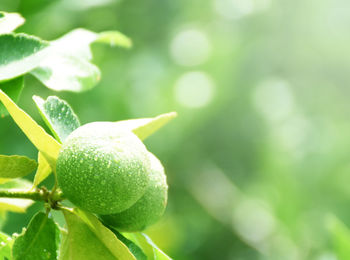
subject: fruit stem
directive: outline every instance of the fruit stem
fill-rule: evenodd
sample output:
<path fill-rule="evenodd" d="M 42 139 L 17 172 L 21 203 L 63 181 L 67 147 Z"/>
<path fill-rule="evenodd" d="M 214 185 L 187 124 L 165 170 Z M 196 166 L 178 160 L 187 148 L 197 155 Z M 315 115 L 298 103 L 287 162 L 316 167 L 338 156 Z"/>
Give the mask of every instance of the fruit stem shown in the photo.
<path fill-rule="evenodd" d="M 11 190 L 0 189 L 0 198 L 16 198 L 29 199 L 37 201 L 45 201 L 47 202 L 50 197 L 50 201 L 58 201 L 63 200 L 63 196 L 62 192 L 58 191 L 54 192 L 56 193 L 51 194 L 51 192 L 45 189 L 27 190 L 23 190 L 15 189 Z"/>
<path fill-rule="evenodd" d="M 45 192 L 42 190 L 29 191 L 27 190 L 6 190 L 0 189 L 0 197 L 13 198 L 18 198 L 29 199 L 39 201 L 45 201 Z"/>

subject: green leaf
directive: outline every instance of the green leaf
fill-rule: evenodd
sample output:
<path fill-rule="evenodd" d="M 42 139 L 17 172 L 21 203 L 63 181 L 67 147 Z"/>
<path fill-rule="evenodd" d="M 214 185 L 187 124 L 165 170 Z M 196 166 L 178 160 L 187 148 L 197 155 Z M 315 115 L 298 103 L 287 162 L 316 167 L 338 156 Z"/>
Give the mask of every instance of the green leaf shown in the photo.
<path fill-rule="evenodd" d="M 12 258 L 11 253 L 12 252 L 13 240 L 11 237 L 4 233 L 0 232 L 0 259 L 10 259 Z"/>
<path fill-rule="evenodd" d="M 34 178 L 33 184 L 33 188 L 37 186 L 44 180 L 49 176 L 52 171 L 50 165 L 42 154 L 39 151 L 38 156 L 38 168 Z"/>
<path fill-rule="evenodd" d="M 99 34 L 83 29 L 77 29 L 68 33 L 62 37 L 56 40 L 51 42 L 51 55 L 49 56 L 35 69 L 31 73 L 41 81 L 45 85 L 49 88 L 58 91 L 68 91 L 79 92 L 88 90 L 95 86 L 100 79 L 100 71 L 94 64 L 90 63 L 92 56 L 90 48 L 91 43 L 95 42 L 109 43 L 110 45 L 129 46 L 131 41 L 125 36 L 118 32 L 107 32 Z"/>
<path fill-rule="evenodd" d="M 328 225 L 332 238 L 336 255 L 337 255 L 337 259 L 342 260 L 346 260 L 350 259 L 350 230 L 338 219 L 334 216 L 331 216 L 328 221 Z"/>
<path fill-rule="evenodd" d="M 36 104 L 43 119 L 52 132 L 56 139 L 62 143 L 70 133 L 80 126 L 80 122 L 79 122 L 78 118 L 66 101 L 62 100 L 55 96 L 50 96 L 45 100 L 37 96 L 32 96 Z"/>
<path fill-rule="evenodd" d="M 81 259 L 88 260 L 102 259 L 107 260 L 112 260 L 121 259 L 126 260 L 130 259 L 135 260 L 135 258 L 129 250 L 109 229 L 102 225 L 96 217 L 89 213 L 76 209 L 72 211 L 68 209 L 63 209 L 64 214 L 68 228 L 67 242 L 65 240 L 65 247 L 61 249 L 60 259 L 69 260 Z"/>
<path fill-rule="evenodd" d="M 0 178 L 18 178 L 23 177 L 27 175 L 36 169 L 38 165 L 36 161 L 29 158 L 25 156 L 16 155 L 8 156 L 4 155 L 0 155 Z"/>
<path fill-rule="evenodd" d="M 172 259 L 168 256 L 154 244 L 154 243 L 146 234 L 142 233 L 123 233 L 124 236 L 138 245 L 147 256 L 149 260 L 170 260 Z"/>
<path fill-rule="evenodd" d="M 24 79 L 23 77 L 19 77 L 8 81 L 2 82 L 0 82 L 0 89 L 2 90 L 16 103 L 18 102 L 20 95 L 24 86 Z M 0 116 L 3 117 L 7 115 L 8 115 L 8 113 L 5 107 L 0 102 Z"/>
<path fill-rule="evenodd" d="M 82 28 L 77 29 L 73 30 L 56 40 L 51 42 L 52 46 L 53 46 L 58 50 L 67 54 L 82 58 L 88 60 L 92 60 L 92 53 L 90 47 L 91 44 L 95 42 L 108 44 L 112 46 L 130 47 L 132 43 L 130 39 L 121 33 L 117 31 L 109 31 L 98 33 L 93 32 Z"/>
<path fill-rule="evenodd" d="M 177 112 L 169 112 L 171 113 L 162 114 L 156 117 L 152 118 L 148 118 L 134 119 L 115 122 L 117 125 L 126 129 L 132 131 L 142 140 L 146 139 L 149 136 L 155 132 L 164 125 L 177 116 Z"/>
<path fill-rule="evenodd" d="M 57 52 L 51 55 L 40 64 L 40 66 L 30 72 L 46 86 L 51 89 L 57 91 L 66 91 L 79 92 L 88 90 L 95 86 L 100 79 L 100 72 L 98 68 L 93 64 L 86 60 L 72 55 L 69 55 L 62 53 Z"/>
<path fill-rule="evenodd" d="M 99 43 L 103 43 L 108 44 L 111 46 L 118 46 L 126 48 L 131 48 L 132 46 L 132 41 L 128 37 L 121 33 L 117 31 L 106 31 L 98 34 L 96 39 L 95 42 Z"/>
<path fill-rule="evenodd" d="M 7 109 L 11 116 L 28 138 L 37 148 L 45 157 L 45 159 L 49 162 L 52 169 L 55 173 L 55 165 L 61 145 L 51 136 L 46 133 L 44 129 L 37 124 L 32 118 L 21 109 L 0 89 L 0 100 L 4 105 Z"/>
<path fill-rule="evenodd" d="M 130 240 L 128 239 L 115 229 L 112 227 L 108 227 L 117 237 L 117 238 L 125 244 L 129 249 L 131 253 L 135 256 L 137 260 L 147 260 L 147 256 L 144 253 L 140 247 Z"/>
<path fill-rule="evenodd" d="M 61 260 L 69 259 L 69 251 L 70 247 L 69 243 L 68 234 L 67 230 L 63 229 L 61 229 L 61 241 L 59 251 L 58 259 Z"/>
<path fill-rule="evenodd" d="M 70 55 L 87 60 L 92 60 L 92 53 L 90 48 L 90 44 L 96 40 L 97 34 L 91 31 L 82 28 L 78 28 L 69 32 L 56 40 L 51 42 L 54 47 L 59 51 L 68 55 Z"/>
<path fill-rule="evenodd" d="M 0 81 L 11 79 L 27 73 L 32 70 L 40 64 L 47 54 L 47 46 L 49 46 L 49 43 L 38 38 L 33 36 L 25 35 L 27 34 L 6 34 L 0 35 Z"/>
<path fill-rule="evenodd" d="M 60 232 L 58 227 L 56 223 L 44 213 L 40 212 L 34 216 L 30 222 L 27 230 L 15 239 L 13 247 L 13 256 L 14 260 L 38 260 L 42 259 L 49 260 L 57 260 L 57 253 L 59 245 L 59 236 Z"/>
<path fill-rule="evenodd" d="M 33 201 L 28 199 L 5 198 L 0 198 L 0 212 L 9 211 L 21 213 L 25 212 L 27 208 L 33 204 Z M 10 181 L 0 185 L 0 189 L 22 189 L 20 190 L 26 189 L 30 190 L 32 185 L 29 181 L 22 179 L 14 179 Z"/>
<path fill-rule="evenodd" d="M 20 14 L 16 13 L 12 13 L 0 12 L 0 34 L 9 33 L 11 32 L 21 25 L 25 22 L 25 20 Z"/>

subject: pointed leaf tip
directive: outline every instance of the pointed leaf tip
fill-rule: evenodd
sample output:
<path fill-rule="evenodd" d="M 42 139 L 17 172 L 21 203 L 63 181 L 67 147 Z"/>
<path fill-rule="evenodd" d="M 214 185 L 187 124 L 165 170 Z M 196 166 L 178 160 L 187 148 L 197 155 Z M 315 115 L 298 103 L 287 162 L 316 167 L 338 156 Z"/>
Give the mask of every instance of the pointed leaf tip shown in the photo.
<path fill-rule="evenodd" d="M 50 96 L 45 100 L 37 96 L 33 96 L 33 100 L 34 100 L 41 115 L 44 121 L 58 141 L 62 143 L 70 133 L 80 126 L 80 123 L 78 118 L 69 105 L 66 101 L 62 100 L 55 96 Z"/>
<path fill-rule="evenodd" d="M 169 112 L 171 113 L 167 113 L 159 115 L 153 118 L 145 118 L 126 120 L 115 122 L 116 126 L 132 131 L 142 140 L 146 139 L 149 136 L 155 132 L 177 116 L 177 112 Z"/>
<path fill-rule="evenodd" d="M 18 27 L 22 25 L 25 21 L 25 20 L 20 14 L 16 13 L 14 13 L 0 12 L 0 34 L 9 33 L 16 29 Z"/>
<path fill-rule="evenodd" d="M 128 49 L 132 47 L 132 43 L 131 39 L 126 36 L 118 31 L 107 31 L 99 33 L 95 41 L 96 42 L 104 43 L 108 44 L 113 47 L 116 46 L 125 47 L 123 48 L 128 48 Z"/>
<path fill-rule="evenodd" d="M 50 165 L 42 154 L 39 151 L 38 156 L 38 166 L 34 179 L 33 184 L 33 188 L 35 188 L 37 186 L 44 180 L 49 176 L 52 171 Z"/>

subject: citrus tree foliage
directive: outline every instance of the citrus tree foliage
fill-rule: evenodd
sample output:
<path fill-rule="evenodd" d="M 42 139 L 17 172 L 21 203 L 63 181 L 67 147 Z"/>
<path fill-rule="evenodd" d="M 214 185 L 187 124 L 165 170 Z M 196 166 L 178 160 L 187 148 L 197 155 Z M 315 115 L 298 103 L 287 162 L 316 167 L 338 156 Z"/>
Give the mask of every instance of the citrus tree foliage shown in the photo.
<path fill-rule="evenodd" d="M 51 133 L 47 132 L 16 104 L 24 86 L 24 76 L 31 73 L 46 87 L 55 91 L 67 91 L 80 92 L 93 88 L 100 79 L 100 70 L 91 62 L 92 56 L 90 45 L 94 42 L 129 48 L 132 42 L 120 32 L 112 31 L 97 33 L 78 28 L 54 41 L 47 41 L 32 35 L 12 32 L 25 21 L 19 14 L 0 12 L 0 112 L 2 117 L 9 115 L 38 150 L 38 160 L 19 155 L 0 155 L 0 215 L 5 216 L 7 211 L 24 212 L 35 200 L 45 202 L 44 210 L 37 213 L 20 235 L 8 235 L 0 232 L 0 259 L 104 259 L 171 259 L 154 244 L 150 238 L 141 232 L 123 233 L 113 226 L 102 222 L 100 216 L 78 207 L 70 208 L 65 205 L 66 198 L 56 178 L 56 166 L 61 147 L 69 135 L 80 127 L 79 119 L 67 102 L 55 96 L 44 99 L 38 96 L 33 96 L 34 102 Z M 115 127 L 129 133 L 141 142 L 156 131 L 174 117 L 177 113 L 168 113 L 152 118 L 134 119 L 109 123 Z M 64 216 L 66 224 L 62 227 L 57 224 L 50 213 L 51 210 L 60 210 Z M 54 174 L 56 182 L 51 191 L 40 185 L 50 174 Z M 20 179 L 35 170 L 36 174 L 33 183 Z"/>

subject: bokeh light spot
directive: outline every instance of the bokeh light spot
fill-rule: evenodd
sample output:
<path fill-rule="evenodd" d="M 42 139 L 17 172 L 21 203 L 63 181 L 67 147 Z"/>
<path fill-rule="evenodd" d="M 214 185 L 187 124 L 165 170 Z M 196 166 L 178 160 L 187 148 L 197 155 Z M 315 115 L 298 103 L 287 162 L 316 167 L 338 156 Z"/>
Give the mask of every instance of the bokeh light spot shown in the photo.
<path fill-rule="evenodd" d="M 178 102 L 185 107 L 196 108 L 202 107 L 208 104 L 211 100 L 213 96 L 214 85 L 212 79 L 206 73 L 198 71 L 189 72 L 182 75 L 178 80 L 175 85 L 175 97 Z"/>
<path fill-rule="evenodd" d="M 176 63 L 183 66 L 194 66 L 199 65 L 205 62 L 209 57 L 211 50 L 211 46 L 207 36 L 204 32 L 196 29 L 189 29 L 180 32 L 176 35 L 171 43 L 170 47 L 170 51 L 173 58 Z"/>
<path fill-rule="evenodd" d="M 275 219 L 267 209 L 257 201 L 250 200 L 246 200 L 241 202 L 237 207 L 234 212 L 233 219 L 233 225 L 240 235 L 245 239 L 252 242 L 257 242 L 262 241 L 274 231 L 275 227 Z"/>
<path fill-rule="evenodd" d="M 253 101 L 255 106 L 257 110 L 263 114 L 267 119 L 274 121 L 279 121 L 285 119 L 291 113 L 294 108 L 294 98 L 290 90 L 289 83 L 282 79 L 275 78 L 271 78 L 260 82 L 253 93 Z"/>
<path fill-rule="evenodd" d="M 268 8 L 270 4 L 270 0 L 214 0 L 214 8 L 220 16 L 221 16 L 226 19 L 237 19 L 250 14 L 257 11 L 264 10 Z"/>
<path fill-rule="evenodd" d="M 77 1 L 64 0 L 63 2 L 67 8 L 80 10 L 92 8 L 100 6 L 107 5 L 113 3 L 113 0 L 75 0 Z"/>

